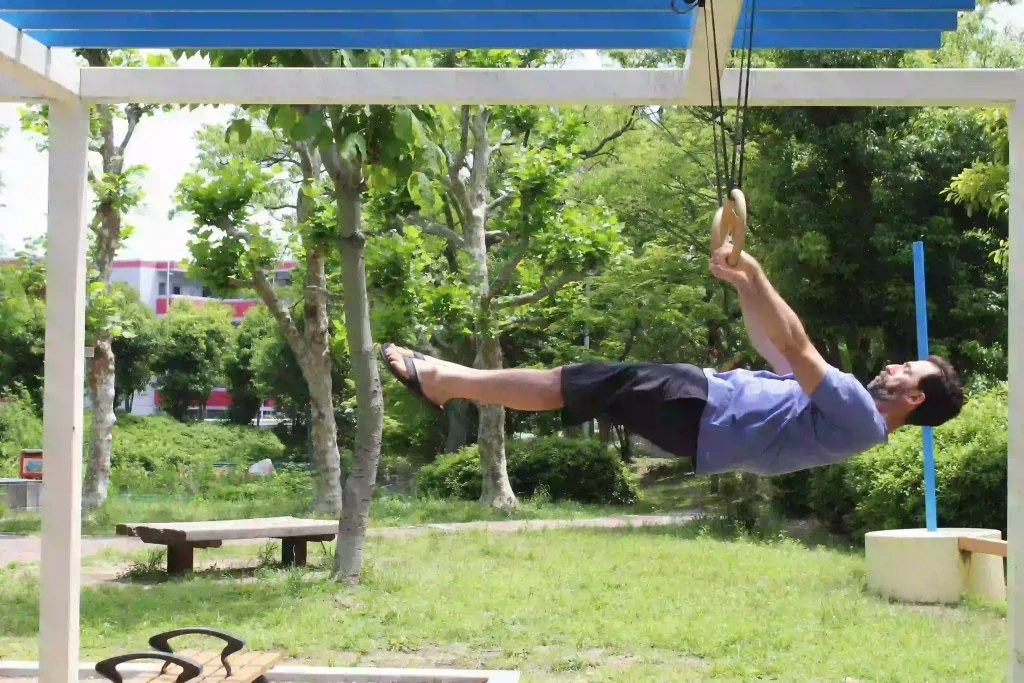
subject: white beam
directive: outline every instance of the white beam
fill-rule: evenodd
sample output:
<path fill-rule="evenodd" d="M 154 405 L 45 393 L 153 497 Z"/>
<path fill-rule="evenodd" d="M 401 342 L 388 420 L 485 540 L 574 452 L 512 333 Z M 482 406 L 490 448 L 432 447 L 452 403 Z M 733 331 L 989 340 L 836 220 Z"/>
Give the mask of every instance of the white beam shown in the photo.
<path fill-rule="evenodd" d="M 277 68 L 86 68 L 81 71 L 81 95 L 85 101 L 111 103 L 246 104 L 469 104 L 624 105 L 707 105 L 709 92 L 687 98 L 683 92 L 688 78 L 683 69 L 299 69 Z M 926 70 L 874 69 L 753 69 L 750 97 L 751 106 L 975 106 L 1009 105 L 1017 79 L 1013 69 Z M 723 77 L 723 90 L 735 99 L 739 70 L 729 69 Z"/>
<path fill-rule="evenodd" d="M 0 72 L 7 75 L 30 91 L 52 100 L 71 100 L 77 97 L 79 84 L 79 70 L 71 50 L 52 50 L 6 22 L 0 21 Z"/>
<path fill-rule="evenodd" d="M 49 157 L 44 405 L 44 478 L 46 494 L 42 514 L 39 656 L 41 683 L 68 683 L 78 679 L 81 530 L 81 499 L 86 248 L 85 203 L 89 126 L 89 108 L 79 103 L 51 102 L 49 110 Z"/>
<path fill-rule="evenodd" d="M 752 106 L 837 106 L 945 106 L 962 107 L 985 106 L 1007 106 L 1013 104 L 1017 78 L 1015 69 L 752 69 L 749 100 Z M 740 75 L 738 69 L 729 69 L 724 76 L 722 86 L 725 93 L 732 93 L 731 106 L 735 106 Z M 725 99 L 726 106 L 730 106 L 730 100 Z"/>
<path fill-rule="evenodd" d="M 1009 683 L 1024 683 L 1024 567 L 1024 562 L 1019 561 L 1024 547 L 1024 420 L 1018 418 L 1024 414 L 1024 71 L 1020 71 L 1013 92 L 1019 98 L 1016 106 L 1009 111 L 1009 158 L 1010 166 L 1009 189 L 1009 310 L 1008 336 L 1009 390 L 1009 415 L 1017 418 L 1009 420 L 1007 537 L 1008 541 L 1008 586 L 1007 597 L 1009 632 Z"/>
<path fill-rule="evenodd" d="M 42 103 L 47 101 L 45 97 L 23 84 L 17 82 L 6 73 L 0 72 L 0 102 L 5 103 Z"/>
<path fill-rule="evenodd" d="M 724 75 L 742 8 L 743 0 L 715 0 L 706 8 L 696 8 L 691 30 L 691 40 L 684 68 L 687 72 L 684 99 L 691 102 L 719 102 L 718 78 Z M 728 105 L 729 89 L 723 81 L 721 99 L 723 104 Z"/>
<path fill-rule="evenodd" d="M 532 102 L 554 104 L 596 104 L 614 101 L 624 104 L 677 103 L 682 98 L 684 74 L 680 69 L 662 70 L 475 69 L 239 68 L 112 69 L 86 67 L 82 71 L 82 98 L 91 102 L 123 103 L 274 104 L 511 104 Z"/>

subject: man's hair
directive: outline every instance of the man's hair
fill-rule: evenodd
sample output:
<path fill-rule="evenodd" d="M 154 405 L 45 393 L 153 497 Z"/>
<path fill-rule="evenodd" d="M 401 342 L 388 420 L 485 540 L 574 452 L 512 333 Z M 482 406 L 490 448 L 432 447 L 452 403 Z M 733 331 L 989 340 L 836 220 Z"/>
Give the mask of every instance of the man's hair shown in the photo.
<path fill-rule="evenodd" d="M 932 355 L 926 359 L 939 369 L 937 373 L 930 373 L 919 381 L 918 389 L 926 395 L 924 401 L 907 416 L 906 422 L 911 425 L 936 427 L 954 418 L 960 413 L 963 403 L 963 389 L 960 379 L 951 364 L 942 357 Z"/>

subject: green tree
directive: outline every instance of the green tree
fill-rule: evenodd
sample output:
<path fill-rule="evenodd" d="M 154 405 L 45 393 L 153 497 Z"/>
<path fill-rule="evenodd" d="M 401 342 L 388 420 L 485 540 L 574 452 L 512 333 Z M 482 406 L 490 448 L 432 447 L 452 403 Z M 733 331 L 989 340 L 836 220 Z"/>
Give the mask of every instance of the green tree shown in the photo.
<path fill-rule="evenodd" d="M 119 335 L 113 338 L 112 347 L 116 361 L 115 372 L 115 392 L 114 405 L 123 407 L 126 412 L 131 412 L 135 394 L 145 390 L 153 380 L 152 363 L 157 347 L 157 324 L 155 315 L 149 307 L 141 302 L 135 289 L 124 283 L 115 283 L 111 288 L 123 303 L 122 317 L 127 320 L 132 333 Z"/>
<path fill-rule="evenodd" d="M 275 333 L 276 324 L 264 306 L 257 306 L 249 309 L 236 329 L 233 352 L 226 364 L 225 373 L 228 391 L 231 397 L 231 405 L 228 411 L 229 419 L 236 424 L 247 425 L 257 419 L 261 408 L 267 398 L 267 388 L 259 381 L 257 364 L 259 349 L 264 340 Z"/>
<path fill-rule="evenodd" d="M 42 405 L 45 335 L 45 279 L 42 261 L 31 253 L 19 252 L 18 263 L 0 265 L 0 344 L 4 350 L 0 357 L 0 388 L 4 391 L 26 391 L 39 410 Z"/>
<path fill-rule="evenodd" d="M 441 158 L 422 130 L 430 121 L 429 111 L 422 108 L 375 106 L 310 106 L 247 107 L 248 111 L 263 111 L 270 127 L 292 143 L 305 144 L 320 155 L 328 182 L 313 187 L 320 238 L 332 240 L 340 253 L 345 340 L 356 396 L 356 431 L 353 464 L 344 481 L 343 502 L 334 567 L 334 575 L 351 583 L 358 580 L 381 441 L 383 413 L 379 373 L 371 332 L 364 257 L 366 238 L 362 223 L 362 204 L 366 188 L 381 188 L 409 175 L 415 165 L 441 166 Z M 368 50 L 242 51 L 216 51 L 209 55 L 214 66 L 231 67 L 243 66 L 340 67 L 405 66 L 416 65 L 411 56 L 397 52 Z"/>
<path fill-rule="evenodd" d="M 160 394 L 162 409 L 180 422 L 187 420 L 192 409 L 197 408 L 199 419 L 204 419 L 206 402 L 210 394 L 224 379 L 225 363 L 230 354 L 235 331 L 232 325 L 233 313 L 229 307 L 212 302 L 197 306 L 186 300 L 173 302 L 165 318 L 159 322 L 159 349 L 152 364 L 156 377 L 156 387 Z"/>
<path fill-rule="evenodd" d="M 318 472 L 314 510 L 339 515 L 342 508 L 341 472 L 333 398 L 325 257 L 331 245 L 325 237 L 315 198 L 316 186 L 323 172 L 319 150 L 305 141 L 286 142 L 255 122 L 240 115 L 228 131 L 211 127 L 201 133 L 200 157 L 193 170 L 181 180 L 176 196 L 177 209 L 194 215 L 193 237 L 190 247 L 197 277 L 220 294 L 246 288 L 255 289 L 289 345 L 308 386 L 311 412 L 312 458 Z M 286 295 L 268 274 L 287 256 L 289 247 L 304 258 L 305 288 L 298 293 L 303 303 L 303 317 L 296 319 Z M 282 207 L 291 211 L 282 226 L 290 241 L 276 240 L 270 219 L 260 220 L 258 214 L 271 214 Z M 294 205 L 288 201 L 288 195 L 294 195 Z"/>
<path fill-rule="evenodd" d="M 578 110 L 543 110 L 532 107 L 462 107 L 455 111 L 445 110 L 443 147 L 447 164 L 442 174 L 429 169 L 411 174 L 408 185 L 409 195 L 421 211 L 419 224 L 424 231 L 444 238 L 463 265 L 460 270 L 471 301 L 471 326 L 476 368 L 499 369 L 504 365 L 500 340 L 502 330 L 524 310 L 593 275 L 622 253 L 618 220 L 601 202 L 578 204 L 568 196 L 571 180 L 581 163 L 591 152 L 579 145 L 586 121 Z M 508 479 L 505 451 L 505 410 L 499 406 L 478 405 L 479 421 L 478 442 L 484 481 L 480 502 L 500 508 L 515 506 L 517 500 Z M 474 65 L 537 67 L 549 57 L 543 51 L 495 52 L 484 57 L 465 53 L 440 53 L 436 60 L 441 66 Z"/>
<path fill-rule="evenodd" d="M 140 122 L 158 111 L 168 111 L 170 106 L 132 104 L 120 106 L 100 104 L 92 106 L 90 151 L 99 155 L 101 162 L 99 169 L 89 168 L 89 182 L 94 196 L 90 240 L 90 324 L 89 344 L 93 349 L 88 384 L 92 408 L 89 455 L 86 465 L 82 502 L 84 509 L 98 508 L 105 501 L 108 487 L 113 430 L 115 425 L 116 361 L 113 347 L 115 339 L 122 334 L 130 335 L 133 331 L 116 320 L 103 320 L 105 314 L 114 315 L 126 305 L 119 295 L 110 290 L 112 266 L 117 252 L 131 233 L 131 227 L 124 224 L 124 217 L 142 202 L 143 196 L 139 183 L 147 168 L 141 165 L 125 165 L 126 150 Z M 172 64 L 165 54 L 143 54 L 133 50 L 86 49 L 75 51 L 80 60 L 92 67 L 164 67 Z M 48 105 L 22 110 L 22 129 L 43 136 L 39 147 L 45 147 L 48 134 Z M 124 134 L 119 137 L 115 131 L 115 123 L 124 122 Z"/>
<path fill-rule="evenodd" d="M 795 108 L 751 112 L 759 151 L 751 167 L 751 206 L 756 207 L 757 252 L 765 259 L 781 292 L 801 314 L 817 345 L 829 361 L 866 381 L 888 360 L 916 357 L 911 244 L 920 239 L 926 243 L 931 348 L 950 357 L 967 375 L 977 371 L 1005 373 L 1006 299 L 1005 275 L 986 258 L 991 246 L 973 236 L 979 233 L 998 235 L 1003 228 L 986 216 L 970 214 L 941 198 L 946 183 L 969 159 L 992 156 L 993 151 L 977 113 L 967 110 L 876 108 Z M 775 57 L 784 66 L 900 66 L 902 55 L 786 54 Z"/>

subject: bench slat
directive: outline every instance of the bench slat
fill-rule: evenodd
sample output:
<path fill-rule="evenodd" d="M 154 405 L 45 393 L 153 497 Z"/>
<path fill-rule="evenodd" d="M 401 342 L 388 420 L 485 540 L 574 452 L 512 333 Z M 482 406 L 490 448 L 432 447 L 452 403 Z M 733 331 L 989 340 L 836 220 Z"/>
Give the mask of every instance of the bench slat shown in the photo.
<path fill-rule="evenodd" d="M 271 669 L 284 659 L 283 653 L 265 652 L 260 652 L 249 664 L 235 668 L 233 666 L 233 672 L 231 678 L 222 678 L 218 676 L 216 679 L 222 683 L 250 683 L 260 676 Z M 219 675 L 223 676 L 223 670 Z M 210 680 L 214 680 L 211 676 Z"/>
<path fill-rule="evenodd" d="M 1001 540 L 964 536 L 958 538 L 958 546 L 961 551 L 995 555 L 1003 557 L 1007 557 L 1007 550 L 1008 546 L 1006 541 Z"/>
<path fill-rule="evenodd" d="M 338 522 L 330 520 L 318 520 L 289 517 L 229 520 L 198 522 L 158 523 L 125 523 L 116 525 L 116 534 L 127 536 L 135 536 L 151 542 L 164 543 L 188 543 L 200 541 L 216 541 L 261 538 L 283 538 L 316 536 L 333 538 L 337 534 Z"/>

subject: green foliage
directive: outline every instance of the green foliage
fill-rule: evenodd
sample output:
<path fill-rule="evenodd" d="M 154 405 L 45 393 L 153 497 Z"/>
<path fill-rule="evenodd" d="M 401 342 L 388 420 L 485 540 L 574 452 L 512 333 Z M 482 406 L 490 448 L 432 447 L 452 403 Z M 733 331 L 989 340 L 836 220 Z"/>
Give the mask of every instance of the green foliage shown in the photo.
<path fill-rule="evenodd" d="M 835 108 L 752 109 L 750 117 L 758 139 L 757 155 L 749 163 L 748 198 L 758 208 L 757 240 L 750 249 L 765 263 L 777 288 L 802 318 L 805 326 L 827 360 L 866 381 L 885 363 L 916 357 L 912 243 L 923 239 L 926 248 L 931 348 L 950 358 L 965 377 L 983 370 L 964 343 L 973 340 L 988 348 L 1006 348 L 1006 274 L 987 257 L 993 244 L 976 238 L 977 233 L 1005 239 L 1006 226 L 986 215 L 971 214 L 941 197 L 948 179 L 961 170 L 965 160 L 991 157 L 995 151 L 976 112 L 967 109 Z M 870 59 L 865 55 L 785 53 L 782 66 L 840 67 Z M 886 66 L 894 58 L 883 53 L 873 57 L 876 66 Z"/>
<path fill-rule="evenodd" d="M 189 247 L 193 260 L 195 274 L 215 292 L 226 293 L 250 285 L 254 272 L 273 268 L 278 259 L 282 247 L 268 236 L 262 225 L 253 220 L 253 215 L 276 195 L 271 174 L 254 161 L 237 157 L 212 170 L 203 168 L 185 175 L 179 183 L 174 199 L 176 212 L 189 212 L 195 217 Z"/>
<path fill-rule="evenodd" d="M 0 403 L 0 477 L 17 477 L 19 465 L 19 455 L 23 449 L 42 449 L 42 421 L 32 397 L 23 389 L 19 390 L 15 388 L 0 395 L 4 402 Z"/>
<path fill-rule="evenodd" d="M 229 483 L 241 481 L 238 477 L 252 464 L 266 458 L 279 462 L 283 454 L 283 446 L 271 432 L 244 427 L 203 423 L 184 424 L 166 417 L 146 417 L 122 416 L 115 427 L 111 465 L 111 489 L 133 494 L 178 493 L 204 493 L 221 486 L 215 482 Z M 229 463 L 236 479 L 214 479 L 214 463 Z"/>
<path fill-rule="evenodd" d="M 265 306 L 254 306 L 248 310 L 237 328 L 237 332 L 234 338 L 234 349 L 226 364 L 225 373 L 228 392 L 231 397 L 231 405 L 228 412 L 229 419 L 236 424 L 245 425 L 256 419 L 260 408 L 266 399 L 266 388 L 258 380 L 258 372 L 257 359 L 260 346 L 264 340 L 276 334 L 276 323 L 270 315 Z"/>
<path fill-rule="evenodd" d="M 45 301 L 41 298 L 45 289 L 42 266 L 40 262 L 24 260 L 16 264 L 0 264 L 0 347 L 3 351 L 0 355 L 0 390 L 20 386 L 29 394 L 36 405 L 41 407 L 44 366 L 43 359 L 45 340 Z"/>
<path fill-rule="evenodd" d="M 114 406 L 124 405 L 126 410 L 130 411 L 134 394 L 147 388 L 152 378 L 152 363 L 159 345 L 157 320 L 151 309 L 140 301 L 137 291 L 125 283 L 114 283 L 111 289 L 114 294 L 122 303 L 122 308 L 119 314 L 131 333 L 118 335 L 112 341 L 112 347 L 115 357 L 115 391 Z"/>
<path fill-rule="evenodd" d="M 417 490 L 421 496 L 439 498 L 452 498 L 464 500 L 478 500 L 482 492 L 482 473 L 477 446 L 473 445 L 461 449 L 455 453 L 442 455 L 435 462 L 420 469 L 416 477 Z"/>
<path fill-rule="evenodd" d="M 836 531 L 853 533 L 858 538 L 871 530 L 920 527 L 924 521 L 923 455 L 919 428 L 906 428 L 892 435 L 889 444 L 833 466 L 773 478 L 773 501 L 780 510 L 795 515 L 810 513 Z M 972 395 L 959 418 L 935 430 L 936 491 L 938 522 L 940 526 L 990 528 L 1006 531 L 1007 441 L 1008 400 L 1006 386 L 1002 385 L 986 392 Z"/>
<path fill-rule="evenodd" d="M 514 491 L 519 495 L 531 497 L 542 493 L 554 501 L 570 500 L 574 502 L 627 505 L 637 502 L 639 494 L 638 483 L 633 473 L 614 451 L 596 441 L 549 437 L 524 441 L 510 441 L 507 445 L 508 474 Z M 477 446 L 469 446 L 456 453 L 442 456 L 434 463 L 421 468 L 417 476 L 418 491 L 425 496 L 477 499 L 481 495 L 482 477 Z"/>
<path fill-rule="evenodd" d="M 229 357 L 234 333 L 232 325 L 233 312 L 229 307 L 211 302 L 201 305 L 195 305 L 185 299 L 172 302 L 167 316 L 160 322 L 160 345 L 153 363 L 153 369 L 157 376 L 156 385 L 161 397 L 161 408 L 178 420 L 186 420 L 191 407 L 197 407 L 201 412 L 207 398 L 215 387 L 222 381 L 225 363 Z"/>

